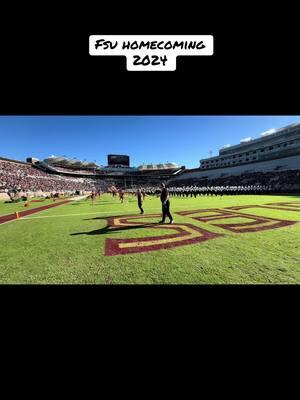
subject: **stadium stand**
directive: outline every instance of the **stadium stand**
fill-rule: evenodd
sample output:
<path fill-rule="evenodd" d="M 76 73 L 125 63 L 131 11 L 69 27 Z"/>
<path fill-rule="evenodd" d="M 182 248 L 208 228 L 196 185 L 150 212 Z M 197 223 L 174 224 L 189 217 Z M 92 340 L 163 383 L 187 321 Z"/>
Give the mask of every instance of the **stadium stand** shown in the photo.
<path fill-rule="evenodd" d="M 27 195 L 27 196 L 49 194 L 53 192 L 58 192 L 69 193 L 74 192 L 109 191 L 110 186 L 115 186 L 119 188 L 126 189 L 141 187 L 152 188 L 153 193 L 161 182 L 166 182 L 172 177 L 176 176 L 184 171 L 185 167 L 178 167 L 176 163 L 158 164 L 151 164 L 137 168 L 115 167 L 108 167 L 87 168 L 83 163 L 79 164 L 75 167 L 75 162 L 62 157 L 51 157 L 42 161 L 31 157 L 27 159 L 27 163 L 20 161 L 3 158 L 0 158 L 0 193 L 4 194 L 13 191 Z"/>
<path fill-rule="evenodd" d="M 64 192 L 81 191 L 106 190 L 107 186 L 106 183 L 99 179 L 77 178 L 53 174 L 40 170 L 29 164 L 18 162 L 14 160 L 0 159 L 0 190 L 3 192 L 7 190 L 16 189 L 23 192 L 44 192 L 44 193 L 56 191 Z"/>
<path fill-rule="evenodd" d="M 201 159 L 199 168 L 188 170 L 170 180 L 169 183 L 175 186 L 179 186 L 195 184 L 204 186 L 227 185 L 246 185 L 250 184 L 267 185 L 271 185 L 273 189 L 279 192 L 292 192 L 300 190 L 300 124 L 297 123 L 275 130 L 262 133 L 260 137 L 256 139 L 246 138 L 236 145 L 225 145 L 219 151 L 219 155 L 205 159 Z"/>

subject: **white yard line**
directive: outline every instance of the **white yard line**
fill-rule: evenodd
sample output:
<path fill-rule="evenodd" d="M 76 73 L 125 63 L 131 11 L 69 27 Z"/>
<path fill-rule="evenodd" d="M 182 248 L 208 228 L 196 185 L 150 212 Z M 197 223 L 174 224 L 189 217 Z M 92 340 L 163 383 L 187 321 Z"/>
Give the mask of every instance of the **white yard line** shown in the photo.
<path fill-rule="evenodd" d="M 0 227 L 5 224 L 7 224 L 15 221 L 18 219 L 14 219 L 7 221 L 0 224 Z M 20 216 L 19 220 L 22 219 Z"/>
<path fill-rule="evenodd" d="M 72 201 L 79 201 L 87 198 L 87 195 L 82 195 L 84 196 L 79 196 L 72 198 Z"/>
<path fill-rule="evenodd" d="M 136 209 L 132 209 L 124 211 L 101 211 L 86 213 L 67 214 L 59 215 L 46 215 L 30 216 L 20 217 L 18 220 L 40 219 L 45 218 L 57 218 L 66 217 L 83 216 L 92 215 L 107 214 L 108 217 L 116 215 L 126 215 L 132 213 L 138 213 L 135 215 L 142 215 L 139 212 L 138 208 L 134 208 Z M 171 212 L 178 209 L 183 208 L 186 210 L 193 210 L 195 209 L 195 205 L 191 207 L 181 206 L 172 207 Z M 161 213 L 161 207 L 155 208 L 149 208 L 145 211 L 159 210 Z M 0 226 L 10 222 L 14 222 L 18 219 L 13 219 L 13 220 L 2 223 Z M 37 212 L 40 213 L 46 211 L 48 211 L 52 208 L 47 208 L 47 209 L 39 211 Z M 68 204 L 72 204 L 73 201 Z M 148 214 L 143 214 L 146 215 Z"/>
<path fill-rule="evenodd" d="M 8 223 L 13 222 L 17 220 L 17 218 L 14 218 L 14 219 L 1 223 L 0 226 Z M 36 212 L 39 213 L 40 213 L 48 210 L 52 208 L 54 207 L 52 207 L 50 208 L 46 208 L 42 210 Z M 24 217 L 19 217 L 18 220 L 25 219 L 30 219 L 31 217 L 26 217 L 26 216 Z M 72 202 L 69 203 L 72 204 L 73 201 L 77 201 L 81 200 L 83 198 L 76 198 L 72 200 Z M 42 216 L 40 217 L 39 218 L 43 218 L 47 216 Z M 21 211 L 23 210 L 19 210 L 19 213 L 23 212 Z M 32 217 L 33 218 L 38 218 L 38 217 Z M 34 208 L 31 209 L 34 210 Z M 62 205 L 64 205 L 63 203 Z M 42 205 L 41 207 L 43 207 Z M 37 206 L 36 208 L 38 208 Z M 11 214 L 13 214 L 12 212 Z"/>
<path fill-rule="evenodd" d="M 138 216 L 143 214 L 140 214 L 138 208 L 136 208 L 131 210 L 126 210 L 126 212 L 118 211 L 114 212 L 114 211 L 101 211 L 89 213 L 85 213 L 69 214 L 60 215 L 42 216 L 30 217 L 24 216 L 26 217 L 21 217 L 20 220 L 31 219 L 51 218 L 60 217 L 82 216 L 87 215 L 108 214 L 108 216 L 109 216 L 117 214 L 124 214 L 124 215 L 132 212 L 136 212 Z M 172 210 L 170 211 L 180 208 L 190 209 L 194 209 L 196 207 L 194 206 L 190 208 L 183 206 L 179 206 L 172 208 Z M 161 207 L 157 208 L 148 208 L 147 211 L 150 210 L 160 210 L 161 212 Z M 146 215 L 148 214 L 144 214 L 142 215 Z"/>

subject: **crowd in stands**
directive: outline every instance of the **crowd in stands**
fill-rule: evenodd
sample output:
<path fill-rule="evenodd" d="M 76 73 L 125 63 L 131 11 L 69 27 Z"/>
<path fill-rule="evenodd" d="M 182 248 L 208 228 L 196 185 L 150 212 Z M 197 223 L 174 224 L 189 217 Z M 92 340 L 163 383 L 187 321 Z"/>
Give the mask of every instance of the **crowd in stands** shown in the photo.
<path fill-rule="evenodd" d="M 195 178 L 183 180 L 184 179 L 176 180 L 172 180 L 169 185 L 170 186 L 178 187 L 191 186 L 195 185 L 199 187 L 214 187 L 239 186 L 243 187 L 256 186 L 266 186 L 271 187 L 273 193 L 278 192 L 282 193 L 287 192 L 300 192 L 300 172 L 297 170 L 291 170 L 289 171 L 258 172 L 250 173 L 245 173 L 238 176 L 225 176 L 212 179 L 204 178 Z"/>
<path fill-rule="evenodd" d="M 78 178 L 48 173 L 34 167 L 32 165 L 0 160 L 0 190 L 2 191 L 14 189 L 20 190 L 24 192 L 34 192 L 41 191 L 45 192 L 62 191 L 66 192 L 77 191 L 85 191 L 106 190 L 106 183 L 99 179 Z"/>
<path fill-rule="evenodd" d="M 134 192 L 139 188 L 143 188 L 147 194 L 157 194 L 161 181 L 165 182 L 169 188 L 176 194 L 182 192 L 180 189 L 186 188 L 186 191 L 198 191 L 202 193 L 207 188 L 245 188 L 239 190 L 245 192 L 250 190 L 251 192 L 266 190 L 273 193 L 300 193 L 300 170 L 245 173 L 238 176 L 222 176 L 212 179 L 205 178 L 173 179 L 168 182 L 167 179 L 156 179 L 151 177 L 142 179 L 138 176 L 134 176 L 123 178 L 106 178 L 78 177 L 68 176 L 57 173 L 46 172 L 29 164 L 4 160 L 0 159 L 0 191 L 4 191 L 15 189 L 25 192 L 67 192 L 78 191 L 82 192 L 101 191 L 108 191 L 108 187 L 115 185 L 119 188 Z"/>

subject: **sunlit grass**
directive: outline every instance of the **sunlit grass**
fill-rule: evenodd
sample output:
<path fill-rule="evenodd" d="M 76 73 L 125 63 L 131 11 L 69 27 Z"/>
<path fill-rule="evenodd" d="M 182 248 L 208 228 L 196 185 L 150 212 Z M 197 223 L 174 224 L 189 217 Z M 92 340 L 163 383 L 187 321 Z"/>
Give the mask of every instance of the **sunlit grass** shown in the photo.
<path fill-rule="evenodd" d="M 108 195 L 104 195 L 93 203 L 89 200 L 71 203 L 37 213 L 23 219 L 0 225 L 0 283 L 147 283 L 172 284 L 187 283 L 300 283 L 300 223 L 294 225 L 272 230 L 239 234 L 222 229 L 214 224 L 247 222 L 246 218 L 223 219 L 205 222 L 196 220 L 189 216 L 179 216 L 177 211 L 219 208 L 242 205 L 260 205 L 268 203 L 300 200 L 295 196 L 237 196 L 182 198 L 171 198 L 171 210 L 176 224 L 187 223 L 224 235 L 212 240 L 170 249 L 112 256 L 104 256 L 105 242 L 107 238 L 141 238 L 169 234 L 170 231 L 161 226 L 154 229 L 150 226 L 114 231 L 106 228 L 108 216 L 137 215 L 137 220 L 144 223 L 156 222 L 160 220 L 161 205 L 158 197 L 147 197 L 144 203 L 145 214 L 156 214 L 150 218 L 141 219 L 135 198 L 127 196 L 123 205 L 119 200 Z M 237 212 L 300 222 L 300 212 L 254 208 L 248 208 Z M 0 205 L 0 216 L 25 209 L 22 204 L 14 205 L 2 203 Z M 47 201 L 41 203 L 32 203 L 30 207 L 45 205 Z"/>

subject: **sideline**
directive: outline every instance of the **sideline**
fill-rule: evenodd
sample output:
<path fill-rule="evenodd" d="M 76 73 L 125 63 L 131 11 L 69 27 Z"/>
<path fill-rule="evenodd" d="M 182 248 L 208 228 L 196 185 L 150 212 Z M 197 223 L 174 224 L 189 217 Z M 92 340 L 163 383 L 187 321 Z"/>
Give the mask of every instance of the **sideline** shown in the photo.
<path fill-rule="evenodd" d="M 19 218 L 17 219 L 15 213 L 4 215 L 0 217 L 0 225 L 10 222 L 18 220 L 24 218 L 23 216 L 29 215 L 46 210 L 52 208 L 68 203 L 69 203 L 73 200 L 67 199 L 60 201 L 39 207 L 34 208 L 23 211 L 19 211 L 18 214 L 19 214 Z"/>
<path fill-rule="evenodd" d="M 24 220 L 33 219 L 63 217 L 80 216 L 91 215 L 106 214 L 110 216 L 112 215 L 110 214 L 118 214 L 125 215 L 129 214 L 129 216 L 132 212 L 136 212 L 138 216 L 139 215 L 140 215 L 138 208 L 134 208 L 136 209 L 126 210 L 126 212 L 122 211 L 115 211 L 117 212 L 112 211 L 108 212 L 109 211 L 101 211 L 89 213 L 65 214 L 63 215 L 41 216 L 31 217 L 23 217 L 19 220 L 23 219 Z M 184 206 L 176 206 L 178 207 L 173 207 L 172 210 L 179 208 L 192 209 L 196 207 L 189 208 Z M 150 210 L 160 210 L 161 212 L 161 207 L 157 208 L 148 208 L 147 211 Z M 147 215 L 146 213 L 143 215 Z"/>
<path fill-rule="evenodd" d="M 71 214 L 43 216 L 29 217 L 25 217 L 18 219 L 21 220 L 37 219 L 48 218 L 55 218 L 66 217 L 81 216 L 92 215 L 107 214 L 109 218 L 110 216 L 111 218 L 112 214 L 117 215 L 121 214 L 122 215 L 132 215 L 132 213 L 136 213 L 136 216 L 141 215 L 138 209 L 137 208 L 133 209 L 124 211 L 102 211 L 87 213 L 81 213 Z M 172 211 L 183 208 L 187 210 L 193 210 L 195 209 L 195 205 L 191 207 L 187 207 L 182 205 L 183 206 L 180 206 L 172 207 Z M 150 211 L 159 210 L 161 213 L 161 207 L 155 208 L 148 208 L 146 209 Z M 147 216 L 147 213 L 142 214 Z M 254 208 L 257 205 L 253 205 Z M 213 210 L 216 207 L 212 207 Z"/>

